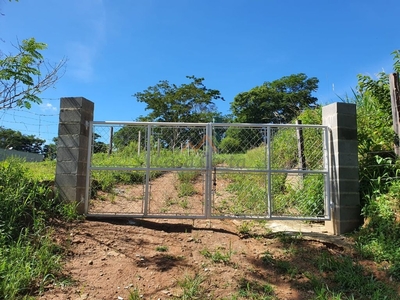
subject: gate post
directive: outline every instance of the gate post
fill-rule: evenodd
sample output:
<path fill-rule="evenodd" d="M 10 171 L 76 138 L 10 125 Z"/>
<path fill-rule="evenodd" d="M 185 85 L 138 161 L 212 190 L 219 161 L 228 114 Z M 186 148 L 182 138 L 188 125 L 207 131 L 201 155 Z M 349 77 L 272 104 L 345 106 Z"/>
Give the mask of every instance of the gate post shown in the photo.
<path fill-rule="evenodd" d="M 322 108 L 322 123 L 331 128 L 330 146 L 331 152 L 330 156 L 331 166 L 330 175 L 331 173 L 330 190 L 332 203 L 331 212 L 332 220 L 325 222 L 325 226 L 328 232 L 337 235 L 350 232 L 358 228 L 361 224 L 361 212 L 359 190 L 358 157 L 357 125 L 356 114 L 356 105 L 347 103 L 333 103 Z"/>
<path fill-rule="evenodd" d="M 82 97 L 67 97 L 61 98 L 60 105 L 60 111 L 57 146 L 57 160 L 55 182 L 59 195 L 62 201 L 72 202 L 76 202 L 77 206 L 77 212 L 83 214 L 84 210 L 85 191 L 87 174 L 87 164 L 89 135 L 89 121 L 93 121 L 94 103 Z"/>

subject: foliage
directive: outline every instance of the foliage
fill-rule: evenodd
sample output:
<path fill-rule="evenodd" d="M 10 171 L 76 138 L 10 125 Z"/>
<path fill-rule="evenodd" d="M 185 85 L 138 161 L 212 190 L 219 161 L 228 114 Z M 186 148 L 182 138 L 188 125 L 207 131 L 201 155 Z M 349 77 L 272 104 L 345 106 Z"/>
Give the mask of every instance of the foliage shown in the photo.
<path fill-rule="evenodd" d="M 16 46 L 17 54 L 13 55 L 5 55 L 0 53 L 0 109 L 6 109 L 16 107 L 21 107 L 30 108 L 32 103 L 41 103 L 41 99 L 37 95 L 50 87 L 54 86 L 55 82 L 59 79 L 59 74 L 65 63 L 65 59 L 54 66 L 46 63 L 41 51 L 46 49 L 47 45 L 37 41 L 33 38 L 24 40 Z M 44 68 L 47 72 L 42 72 Z"/>
<path fill-rule="evenodd" d="M 23 135 L 21 132 L 10 129 L 5 129 L 7 128 L 0 127 L 0 149 L 10 149 L 33 153 L 44 154 L 44 150 L 43 145 L 45 142 L 45 140 L 39 139 L 32 135 Z"/>
<path fill-rule="evenodd" d="M 48 187 L 41 185 L 39 182 L 29 178 L 27 170 L 22 164 L 16 160 L 10 160 L 0 164 L 0 172 L 2 175 L 0 179 L 0 207 L 1 215 L 0 224 L 5 242 L 17 240 L 19 235 L 24 228 L 35 230 L 41 226 L 42 219 L 48 219 L 56 214 L 56 210 L 57 200 L 52 190 Z M 40 223 L 34 223 L 39 219 Z"/>
<path fill-rule="evenodd" d="M 314 77 L 309 78 L 303 73 L 298 74 L 293 74 L 271 82 L 266 82 L 262 85 L 254 88 L 247 92 L 239 93 L 231 104 L 231 109 L 235 117 L 237 122 L 248 123 L 288 123 L 299 115 L 304 109 L 316 106 L 317 98 L 310 95 L 318 89 L 318 79 Z"/>
<path fill-rule="evenodd" d="M 247 280 L 246 278 L 241 278 L 239 281 L 239 293 L 238 291 L 239 296 L 244 298 L 245 299 L 265 299 L 263 300 L 275 299 L 274 294 L 273 287 L 269 284 L 263 284 L 259 282 L 254 280 L 254 281 Z"/>
<path fill-rule="evenodd" d="M 396 141 L 392 127 L 392 122 L 388 75 L 382 72 L 374 79 L 368 76 L 359 76 L 358 92 L 354 92 L 354 96 L 352 100 L 357 106 L 359 154 L 359 162 L 360 190 L 362 205 L 362 213 L 366 222 L 356 236 L 356 247 L 364 257 L 371 258 L 379 262 L 386 260 L 389 264 L 389 272 L 393 279 L 400 280 L 399 264 L 400 258 L 400 221 L 398 217 L 400 213 L 400 202 L 399 198 L 400 184 L 397 180 L 400 170 L 398 159 L 394 155 L 391 149 Z M 395 71 L 400 71 L 400 53 L 398 50 L 393 52 Z"/>
<path fill-rule="evenodd" d="M 178 280 L 178 285 L 182 288 L 183 292 L 179 299 L 185 300 L 194 299 L 204 299 L 206 296 L 206 292 L 202 286 L 202 285 L 206 278 L 202 275 L 198 274 L 193 275 L 195 276 L 185 275 L 183 279 Z"/>
<path fill-rule="evenodd" d="M 170 83 L 164 80 L 142 92 L 139 92 L 133 95 L 140 102 L 147 103 L 146 110 L 151 110 L 148 117 L 151 121 L 164 122 L 210 122 L 216 114 L 216 108 L 213 100 L 223 100 L 223 98 L 218 90 L 209 89 L 203 84 L 204 78 L 198 78 L 194 76 L 186 76 L 191 82 L 188 84 L 183 84 L 179 86 Z"/>
<path fill-rule="evenodd" d="M 223 248 L 217 248 L 216 250 L 212 251 L 209 250 L 205 248 L 199 252 L 205 257 L 210 259 L 212 262 L 217 263 L 221 263 L 228 264 L 230 261 L 233 253 L 232 249 L 230 249 L 227 251 L 223 251 L 222 252 Z"/>
<path fill-rule="evenodd" d="M 93 152 L 96 153 L 106 153 L 108 149 L 108 145 L 103 142 L 98 140 L 98 139 L 102 137 L 99 134 L 95 133 L 94 132 L 93 141 Z"/>
<path fill-rule="evenodd" d="M 34 168 L 33 163 L 28 164 L 16 159 L 10 159 L 0 163 L 0 209 L 0 299 L 20 299 L 27 295 L 34 294 L 56 279 L 61 269 L 61 249 L 53 243 L 48 225 L 49 220 L 56 218 L 72 218 L 70 206 L 61 204 L 55 193 L 50 187 L 48 181 L 39 182 L 37 178 L 46 178 L 45 174 L 33 177 L 28 165 Z M 54 162 L 46 162 L 47 167 L 53 169 L 52 178 L 47 178 L 54 180 Z M 37 173 L 50 174 L 49 171 L 40 171 Z"/>

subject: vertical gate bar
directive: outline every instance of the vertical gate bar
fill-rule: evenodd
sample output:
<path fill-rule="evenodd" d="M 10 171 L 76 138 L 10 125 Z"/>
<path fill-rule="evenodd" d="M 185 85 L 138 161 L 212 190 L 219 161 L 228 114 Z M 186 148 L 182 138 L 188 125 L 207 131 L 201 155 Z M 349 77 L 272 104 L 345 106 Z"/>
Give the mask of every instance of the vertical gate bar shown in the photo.
<path fill-rule="evenodd" d="M 212 125 L 213 124 L 210 123 L 206 124 L 206 153 L 205 180 L 205 217 L 210 219 L 211 215 L 211 204 L 212 198 L 211 196 L 212 190 L 211 186 L 212 182 L 212 148 L 213 150 L 212 143 Z"/>
<path fill-rule="evenodd" d="M 268 187 L 268 218 L 271 218 L 272 214 L 272 194 L 271 196 L 272 191 L 272 187 L 271 178 L 272 178 L 271 173 L 271 126 L 268 126 L 267 129 L 267 167 Z"/>
<path fill-rule="evenodd" d="M 91 169 L 92 149 L 93 121 L 89 121 L 85 126 L 89 126 L 89 137 L 88 141 L 87 160 L 86 175 L 85 192 L 84 214 L 88 214 L 89 206 L 90 189 Z"/>
<path fill-rule="evenodd" d="M 332 202 L 331 204 L 332 199 L 331 199 L 330 178 L 331 166 L 330 153 L 329 132 L 328 127 L 323 128 L 324 136 L 324 170 L 326 171 L 325 180 L 325 207 L 326 211 L 325 215 L 328 219 L 329 221 L 331 218 L 331 210 Z"/>
<path fill-rule="evenodd" d="M 147 137 L 146 158 L 146 172 L 145 191 L 144 200 L 143 215 L 146 216 L 148 215 L 149 206 L 150 198 L 150 191 L 149 193 L 150 185 L 150 174 L 151 176 L 150 168 L 151 170 L 150 162 L 151 138 L 151 124 L 147 125 Z"/>

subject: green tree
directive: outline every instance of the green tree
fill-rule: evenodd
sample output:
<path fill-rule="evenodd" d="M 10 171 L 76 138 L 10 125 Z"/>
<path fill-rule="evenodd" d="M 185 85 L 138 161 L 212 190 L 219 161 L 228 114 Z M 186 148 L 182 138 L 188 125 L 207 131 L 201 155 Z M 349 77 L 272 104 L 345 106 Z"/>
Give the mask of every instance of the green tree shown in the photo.
<path fill-rule="evenodd" d="M 41 99 L 37 95 L 50 87 L 54 86 L 55 82 L 59 79 L 60 72 L 63 68 L 66 62 L 63 58 L 58 64 L 52 65 L 46 62 L 40 51 L 45 50 L 47 45 L 37 41 L 33 38 L 23 40 L 16 48 L 17 53 L 13 55 L 6 55 L 0 51 L 0 109 L 5 109 L 17 107 L 31 108 L 31 103 L 41 103 Z"/>
<path fill-rule="evenodd" d="M 162 122 L 188 122 L 201 123 L 212 122 L 214 118 L 220 117 L 214 102 L 216 100 L 224 100 L 219 90 L 209 89 L 203 84 L 204 78 L 198 78 L 194 76 L 186 76 L 191 82 L 179 86 L 172 84 L 165 80 L 160 82 L 144 91 L 134 94 L 137 100 L 147 104 L 146 109 L 151 111 L 145 118 L 149 121 Z M 152 130 L 160 140 L 163 147 L 175 148 L 182 143 L 189 141 L 191 144 L 196 145 L 202 140 L 204 133 L 186 128 L 179 128 L 175 127 L 170 129 L 162 128 Z"/>
<path fill-rule="evenodd" d="M 58 138 L 56 137 L 55 136 L 52 140 L 53 143 L 47 144 L 43 146 L 43 152 L 45 159 L 52 160 L 56 159 L 57 153 L 57 146 Z"/>
<path fill-rule="evenodd" d="M 45 140 L 37 138 L 33 135 L 23 135 L 21 132 L 12 130 L 13 129 L 8 129 L 0 127 L 0 149 L 10 149 L 27 152 L 35 153 L 39 154 L 43 154 L 43 147 Z"/>
<path fill-rule="evenodd" d="M 231 110 L 237 122 L 250 123 L 288 123 L 298 116 L 304 109 L 317 106 L 317 98 L 311 95 L 317 90 L 319 80 L 314 77 L 308 78 L 304 73 L 301 73 L 283 77 L 280 79 L 270 82 L 265 82 L 262 86 L 257 86 L 247 92 L 243 92 L 237 95 L 231 105 Z"/>
<path fill-rule="evenodd" d="M 164 80 L 142 92 L 139 92 L 133 95 L 140 102 L 147 103 L 146 110 L 151 110 L 148 116 L 148 120 L 160 122 L 211 122 L 213 117 L 217 112 L 214 100 L 223 100 L 223 98 L 218 90 L 209 89 L 203 84 L 204 78 L 198 78 L 194 76 L 186 76 L 192 82 L 178 86 L 174 84 L 170 84 L 168 81 Z"/>

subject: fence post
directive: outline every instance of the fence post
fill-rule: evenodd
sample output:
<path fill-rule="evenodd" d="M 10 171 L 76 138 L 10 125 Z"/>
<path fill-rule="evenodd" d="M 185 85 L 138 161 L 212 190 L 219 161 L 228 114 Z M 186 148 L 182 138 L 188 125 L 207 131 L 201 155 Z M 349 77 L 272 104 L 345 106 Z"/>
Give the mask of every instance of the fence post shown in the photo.
<path fill-rule="evenodd" d="M 87 169 L 88 148 L 89 136 L 89 122 L 93 120 L 94 103 L 82 97 L 66 97 L 61 99 L 60 104 L 60 111 L 57 146 L 57 160 L 55 182 L 56 187 L 62 200 L 70 202 L 77 202 L 77 213 L 84 213 L 85 187 L 86 187 Z"/>
<path fill-rule="evenodd" d="M 322 108 L 322 113 L 323 125 L 327 125 L 331 130 L 330 144 L 331 154 L 330 161 L 331 159 L 331 179 L 330 186 L 332 203 L 331 212 L 332 220 L 324 223 L 328 232 L 338 235 L 352 231 L 358 228 L 361 224 L 361 212 L 359 190 L 358 157 L 357 125 L 355 104 L 345 103 L 333 103 Z"/>

